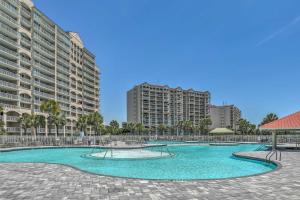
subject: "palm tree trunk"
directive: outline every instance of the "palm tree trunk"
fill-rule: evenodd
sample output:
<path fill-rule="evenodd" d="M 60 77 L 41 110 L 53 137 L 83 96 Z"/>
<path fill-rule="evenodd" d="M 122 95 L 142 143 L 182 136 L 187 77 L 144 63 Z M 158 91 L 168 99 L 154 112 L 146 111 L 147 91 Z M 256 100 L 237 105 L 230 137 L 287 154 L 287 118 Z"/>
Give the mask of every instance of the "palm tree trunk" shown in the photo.
<path fill-rule="evenodd" d="M 56 124 L 56 131 L 55 138 L 59 137 L 58 136 L 59 128 Z"/>

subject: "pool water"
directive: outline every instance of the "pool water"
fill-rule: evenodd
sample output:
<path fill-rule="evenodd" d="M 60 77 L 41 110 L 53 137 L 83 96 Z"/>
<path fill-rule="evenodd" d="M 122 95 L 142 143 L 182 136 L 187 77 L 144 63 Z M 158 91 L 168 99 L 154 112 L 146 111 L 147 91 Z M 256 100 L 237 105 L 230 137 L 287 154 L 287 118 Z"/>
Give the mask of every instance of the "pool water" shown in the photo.
<path fill-rule="evenodd" d="M 231 155 L 233 152 L 248 151 L 254 151 L 261 145 L 253 144 L 243 144 L 235 146 L 213 146 L 205 145 L 183 146 L 173 146 L 167 147 L 169 152 L 176 156 L 157 159 L 143 159 L 139 160 L 125 159 L 118 160 L 104 159 L 92 159 L 81 156 L 94 152 L 96 149 L 88 148 L 56 148 L 24 150 L 5 152 L 0 152 L 0 162 L 35 162 L 56 163 L 69 165 L 84 171 L 98 174 L 123 177 L 147 179 L 189 180 L 198 179 L 218 179 L 245 176 L 268 172 L 276 168 L 275 164 L 254 160 L 238 158 Z M 150 151 L 160 151 L 161 148 L 151 148 Z M 96 152 L 106 151 L 100 149 Z"/>

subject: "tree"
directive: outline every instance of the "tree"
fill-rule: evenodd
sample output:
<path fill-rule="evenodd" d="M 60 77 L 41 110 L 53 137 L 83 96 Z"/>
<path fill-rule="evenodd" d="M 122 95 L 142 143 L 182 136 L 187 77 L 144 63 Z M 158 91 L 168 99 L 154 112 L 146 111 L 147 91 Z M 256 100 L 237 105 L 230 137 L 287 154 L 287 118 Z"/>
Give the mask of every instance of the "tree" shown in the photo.
<path fill-rule="evenodd" d="M 248 134 L 255 133 L 256 125 L 252 124 L 248 121 L 245 119 L 240 119 L 239 122 L 239 131 L 243 134 Z"/>
<path fill-rule="evenodd" d="M 2 118 L 1 117 L 0 124 L 0 134 L 4 134 L 5 133 L 4 126 L 4 122 Z M 4 109 L 2 108 L 4 107 L 0 106 L 0 114 L 3 114 Z"/>
<path fill-rule="evenodd" d="M 134 123 L 128 122 L 130 123 L 126 123 L 128 124 L 126 125 L 128 130 L 129 130 L 132 135 L 135 131 L 136 125 Z"/>
<path fill-rule="evenodd" d="M 31 119 L 31 115 L 27 113 L 23 113 L 19 119 L 18 120 L 19 124 L 20 123 L 21 128 L 25 129 L 24 130 L 24 135 L 27 135 L 27 129 L 31 127 L 32 122 Z"/>
<path fill-rule="evenodd" d="M 176 132 L 177 136 L 178 136 L 180 132 L 182 135 L 182 132 L 184 128 L 183 129 L 184 125 L 184 121 L 178 121 L 177 125 L 176 123 L 176 127 L 177 131 L 176 129 L 177 134 Z"/>
<path fill-rule="evenodd" d="M 278 116 L 277 115 L 273 113 L 270 113 L 266 115 L 266 118 L 265 116 L 260 124 L 260 126 L 271 122 L 277 120 L 278 120 Z"/>
<path fill-rule="evenodd" d="M 193 122 L 191 121 L 184 121 L 183 124 L 183 126 L 184 133 L 185 135 L 188 130 L 190 136 L 191 131 L 193 128 Z"/>
<path fill-rule="evenodd" d="M 209 128 L 210 125 L 211 127 L 212 123 L 212 122 L 210 118 L 204 118 L 200 120 L 200 125 L 201 133 L 208 132 Z"/>
<path fill-rule="evenodd" d="M 158 127 L 159 133 L 163 135 L 164 137 L 164 133 L 166 129 L 166 126 L 164 124 L 160 124 Z"/>
<path fill-rule="evenodd" d="M 56 114 L 52 116 L 51 121 L 55 124 L 56 130 L 55 138 L 56 137 L 57 137 L 59 133 L 59 127 L 67 125 L 66 124 L 66 118 L 64 114 L 60 113 L 56 113 Z"/>
<path fill-rule="evenodd" d="M 138 123 L 137 125 L 136 123 L 136 129 L 139 135 L 141 135 L 142 132 L 143 134 L 144 129 L 145 129 L 143 124 L 142 123 Z"/>
<path fill-rule="evenodd" d="M 94 112 L 88 115 L 88 121 L 87 121 L 89 125 L 91 125 L 94 129 L 96 134 L 101 136 L 101 128 L 103 125 L 103 118 L 98 112 Z"/>
<path fill-rule="evenodd" d="M 35 130 L 35 135 L 37 135 L 37 131 L 38 127 L 44 126 L 42 127 L 44 127 L 46 123 L 45 121 L 45 117 L 41 115 L 37 115 L 33 114 L 32 116 L 31 114 L 31 125 Z"/>
<path fill-rule="evenodd" d="M 61 110 L 60 109 L 59 103 L 54 100 L 46 100 L 48 101 L 43 101 L 40 106 L 40 110 L 45 113 L 46 113 L 47 117 L 46 118 L 46 127 L 47 125 L 49 126 L 45 128 L 48 128 L 49 132 L 50 135 L 51 133 L 51 126 L 54 122 L 53 123 L 54 116 L 59 114 Z M 47 131 L 45 131 L 46 133 L 46 137 L 47 135 Z"/>
<path fill-rule="evenodd" d="M 111 133 L 112 135 L 113 133 L 113 135 L 118 133 L 119 131 L 119 124 L 116 120 L 112 120 L 109 125 L 109 129 Z"/>
<path fill-rule="evenodd" d="M 83 131 L 85 135 L 86 130 L 88 117 L 85 115 L 81 115 L 78 119 L 76 123 L 76 127 L 82 132 Z"/>

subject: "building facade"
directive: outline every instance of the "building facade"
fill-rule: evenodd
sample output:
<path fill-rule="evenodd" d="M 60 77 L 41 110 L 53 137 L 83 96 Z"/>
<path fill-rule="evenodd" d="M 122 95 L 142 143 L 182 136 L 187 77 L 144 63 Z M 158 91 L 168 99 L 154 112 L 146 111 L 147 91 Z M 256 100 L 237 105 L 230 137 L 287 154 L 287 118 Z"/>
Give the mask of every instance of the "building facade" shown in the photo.
<path fill-rule="evenodd" d="M 195 91 L 191 89 L 187 90 L 183 90 L 182 88 L 171 88 L 167 86 L 151 85 L 153 84 L 144 83 L 136 86 L 132 89 L 127 92 L 127 121 L 135 123 L 142 123 L 145 127 L 150 128 L 157 128 L 161 124 L 171 127 L 177 125 L 179 121 L 192 121 L 195 126 L 200 122 L 200 119 L 208 117 L 209 115 L 210 93 L 207 91 L 203 92 Z"/>
<path fill-rule="evenodd" d="M 238 125 L 239 121 L 241 118 L 241 111 L 236 106 L 232 105 L 225 105 L 221 106 L 211 105 L 210 108 L 210 117 L 212 121 L 211 129 L 212 128 L 229 128 L 236 131 L 238 129 Z"/>
<path fill-rule="evenodd" d="M 2 117 L 5 124 L 5 128 L 8 133 L 20 133 L 20 126 L 17 121 L 22 113 L 29 113 L 42 114 L 39 108 L 42 101 L 50 99 L 56 100 L 60 105 L 62 112 L 66 115 L 68 122 L 63 131 L 69 133 L 74 133 L 76 120 L 80 115 L 85 114 L 99 110 L 99 75 L 100 73 L 95 61 L 95 56 L 88 50 L 84 46 L 82 41 L 77 33 L 65 31 L 34 6 L 32 0 L 0 0 L 0 104 L 4 109 L 4 114 Z M 39 132 L 43 133 L 46 130 L 40 127 Z"/>

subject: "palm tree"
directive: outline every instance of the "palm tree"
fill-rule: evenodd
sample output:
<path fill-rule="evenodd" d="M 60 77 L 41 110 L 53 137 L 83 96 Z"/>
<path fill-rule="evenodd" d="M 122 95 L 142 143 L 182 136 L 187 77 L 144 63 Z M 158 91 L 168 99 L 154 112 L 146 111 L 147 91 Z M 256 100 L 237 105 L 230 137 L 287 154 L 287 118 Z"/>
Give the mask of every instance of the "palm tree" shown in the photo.
<path fill-rule="evenodd" d="M 31 126 L 34 127 L 35 131 L 35 135 L 37 135 L 37 131 L 38 127 L 42 127 L 40 126 L 44 127 L 46 123 L 45 121 L 45 117 L 41 115 L 37 115 L 33 114 L 32 116 L 31 114 Z"/>
<path fill-rule="evenodd" d="M 160 124 L 158 127 L 158 129 L 161 135 L 162 134 L 164 137 L 164 133 L 166 129 L 166 126 L 164 124 Z"/>
<path fill-rule="evenodd" d="M 47 117 L 46 118 L 46 130 L 48 127 L 49 133 L 50 135 L 51 133 L 51 126 L 54 122 L 53 121 L 54 117 L 52 117 L 56 115 L 61 112 L 60 108 L 59 103 L 54 100 L 46 100 L 48 101 L 43 101 L 40 106 L 40 110 L 45 113 L 46 113 Z M 47 131 L 45 131 L 46 135 L 47 136 L 48 136 Z"/>
<path fill-rule="evenodd" d="M 208 131 L 210 125 L 212 125 L 212 122 L 210 118 L 204 118 L 200 119 L 200 121 L 199 128 L 201 133 L 203 134 L 203 133 Z"/>
<path fill-rule="evenodd" d="M 101 137 L 101 126 L 104 126 L 102 125 L 103 123 L 103 118 L 98 112 L 94 112 L 88 115 L 88 124 L 92 126 L 90 127 L 93 127 L 95 131 L 95 132 L 98 136 L 98 133 Z"/>
<path fill-rule="evenodd" d="M 135 131 L 136 125 L 134 123 L 130 122 L 126 124 L 127 129 L 129 130 L 132 135 Z"/>
<path fill-rule="evenodd" d="M 27 113 L 23 113 L 19 119 L 18 120 L 19 124 L 20 123 L 21 128 L 25 129 L 24 130 L 24 134 L 27 135 L 27 129 L 31 127 L 32 122 L 31 119 L 31 115 Z"/>
<path fill-rule="evenodd" d="M 177 137 L 179 133 L 181 133 L 181 135 L 184 128 L 184 121 L 179 121 L 176 126 L 177 128 Z"/>
<path fill-rule="evenodd" d="M 61 126 L 65 126 L 66 122 L 66 118 L 64 114 L 58 113 L 55 114 L 57 115 L 52 116 L 52 120 L 55 125 L 56 129 L 56 132 L 55 137 L 57 137 L 59 133 L 59 127 Z M 65 138 L 65 135 L 64 136 Z"/>
<path fill-rule="evenodd" d="M 87 125 L 87 121 L 88 117 L 85 115 L 81 115 L 78 119 L 77 123 L 76 121 L 76 127 L 82 132 L 83 130 L 85 136 L 85 133 Z"/>
<path fill-rule="evenodd" d="M 136 123 L 136 129 L 139 135 L 141 135 L 142 132 L 143 134 L 144 129 L 144 125 L 142 123 L 138 123 L 137 125 Z"/>
<path fill-rule="evenodd" d="M 112 135 L 113 133 L 113 135 L 118 133 L 119 131 L 119 124 L 116 120 L 112 120 L 109 125 L 109 128 Z"/>
<path fill-rule="evenodd" d="M 192 121 L 184 121 L 183 123 L 183 127 L 184 133 L 185 135 L 187 131 L 189 131 L 189 135 L 191 130 L 192 130 L 193 126 L 193 125 Z"/>
<path fill-rule="evenodd" d="M 0 120 L 0 134 L 4 134 L 5 133 L 4 126 L 4 122 L 2 118 Z M 2 114 L 4 110 L 2 106 L 0 106 L 0 114 Z"/>
<path fill-rule="evenodd" d="M 266 118 L 265 116 L 260 124 L 260 126 L 271 122 L 277 120 L 278 120 L 278 116 L 274 113 L 270 113 L 266 115 Z"/>

